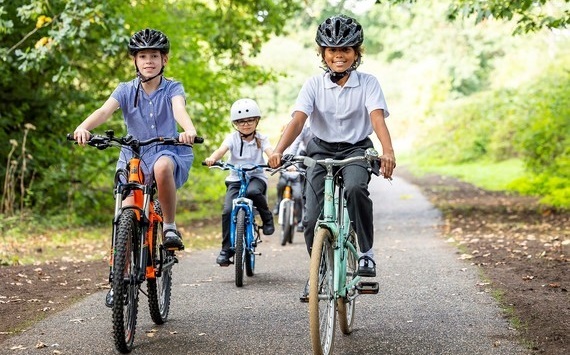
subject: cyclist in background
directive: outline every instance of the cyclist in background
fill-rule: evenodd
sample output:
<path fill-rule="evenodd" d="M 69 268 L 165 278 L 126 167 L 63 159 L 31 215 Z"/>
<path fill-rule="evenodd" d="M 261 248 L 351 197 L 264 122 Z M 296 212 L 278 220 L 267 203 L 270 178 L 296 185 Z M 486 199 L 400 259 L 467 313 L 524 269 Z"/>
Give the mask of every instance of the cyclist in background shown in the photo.
<path fill-rule="evenodd" d="M 74 139 L 84 146 L 91 136 L 90 131 L 107 121 L 118 108 L 122 111 L 128 134 L 139 140 L 145 140 L 159 136 L 171 138 L 177 137 L 180 142 L 192 144 L 196 135 L 196 130 L 185 108 L 185 92 L 181 83 L 164 77 L 163 73 L 168 60 L 170 43 L 166 35 L 160 31 L 152 29 L 144 29 L 132 35 L 128 44 L 128 50 L 136 71 L 136 78 L 128 82 L 120 83 L 104 104 L 85 119 L 74 131 Z M 158 146 L 142 147 L 143 164 L 140 164 L 148 180 L 153 174 L 157 184 L 158 198 L 163 214 L 164 247 L 171 249 L 184 249 L 181 235 L 175 223 L 177 190 L 187 181 L 194 157 L 192 148 L 188 146 Z M 117 164 L 117 168 L 124 168 L 132 155 L 127 148 L 123 148 Z M 177 122 L 184 131 L 177 133 Z M 127 197 L 126 205 L 131 197 Z"/>
<path fill-rule="evenodd" d="M 335 15 L 327 19 L 317 27 L 316 40 L 322 61 L 326 68 L 325 73 L 313 77 L 307 80 L 301 89 L 293 109 L 292 119 L 286 128 L 269 160 L 269 165 L 273 168 L 280 166 L 283 153 L 301 132 L 310 115 L 310 129 L 314 136 L 307 146 L 307 155 L 315 159 L 333 158 L 338 159 L 364 155 L 365 150 L 374 146 L 368 135 L 374 132 L 382 145 L 381 172 L 386 179 L 391 178 L 395 165 L 395 157 L 390 135 L 385 120 L 389 114 L 386 102 L 378 80 L 373 76 L 356 70 L 361 62 L 362 57 L 363 29 L 355 19 L 342 15 Z M 376 273 L 373 248 L 374 229 L 373 224 L 373 205 L 369 195 L 368 186 L 370 175 L 365 162 L 359 164 L 349 165 L 342 170 L 349 215 L 358 237 L 360 256 L 358 274 L 363 277 L 374 277 Z M 310 254 L 314 235 L 314 227 L 322 211 L 325 170 L 322 166 L 317 165 L 307 170 L 305 237 L 307 248 Z"/>
<path fill-rule="evenodd" d="M 210 166 L 223 157 L 226 152 L 230 151 L 228 162 L 234 165 L 241 165 L 252 164 L 261 165 L 265 164 L 263 152 L 269 157 L 273 151 L 267 136 L 260 134 L 257 130 L 257 126 L 261 117 L 261 112 L 255 100 L 245 98 L 236 101 L 231 107 L 230 114 L 230 119 L 236 131 L 229 134 L 218 149 L 205 159 L 206 164 Z M 230 226 L 231 222 L 232 202 L 238 195 L 241 184 L 237 172 L 231 171 L 225 181 L 227 188 L 222 215 L 222 248 L 216 261 L 221 267 L 230 265 L 230 259 L 234 253 L 230 248 Z M 246 195 L 257 208 L 263 222 L 263 234 L 268 235 L 274 234 L 274 226 L 273 215 L 269 209 L 266 194 L 268 179 L 263 170 L 259 169 L 248 172 L 251 178 Z"/>
<path fill-rule="evenodd" d="M 296 169 L 302 168 L 292 166 L 290 171 L 282 172 L 276 186 L 277 192 L 277 200 L 273 212 L 275 215 L 279 215 L 279 207 L 283 197 L 283 193 L 288 181 L 292 181 L 291 185 L 292 189 L 293 198 L 295 201 L 295 218 L 297 222 L 296 228 L 298 232 L 303 232 L 304 228 L 302 220 L 304 207 L 304 186 L 305 180 L 303 174 Z M 308 143 L 313 136 L 307 124 L 305 124 L 301 133 L 284 153 L 285 154 L 289 154 L 294 156 L 306 154 L 306 147 Z"/>

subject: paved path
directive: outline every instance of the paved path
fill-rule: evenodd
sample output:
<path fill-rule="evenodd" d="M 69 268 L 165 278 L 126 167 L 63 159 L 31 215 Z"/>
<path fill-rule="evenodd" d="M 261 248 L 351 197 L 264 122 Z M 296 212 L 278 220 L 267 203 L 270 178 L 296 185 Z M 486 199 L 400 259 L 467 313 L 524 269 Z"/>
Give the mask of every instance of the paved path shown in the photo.
<path fill-rule="evenodd" d="M 391 183 L 375 177 L 371 183 L 371 191 L 375 201 L 376 235 L 375 248 L 378 264 L 379 295 L 363 295 L 357 299 L 355 330 L 349 337 L 336 332 L 335 354 L 454 354 L 526 354 L 513 339 L 516 334 L 509 327 L 496 303 L 480 284 L 477 268 L 459 259 L 456 250 L 439 236 L 436 228 L 441 216 L 415 187 L 398 178 Z M 263 255 L 258 258 L 255 277 L 245 279 L 243 288 L 234 287 L 234 268 L 220 268 L 214 263 L 217 250 L 185 252 L 175 271 L 173 295 L 169 320 L 164 326 L 155 326 L 149 317 L 145 296 L 141 294 L 138 327 L 133 354 L 311 354 L 308 330 L 308 307 L 297 300 L 308 274 L 308 259 L 301 234 L 296 234 L 294 244 L 281 247 L 275 237 L 266 237 L 258 249 Z M 52 354 L 56 349 L 61 354 L 110 354 L 115 352 L 112 340 L 110 310 L 103 305 L 104 293 L 98 293 L 67 310 L 46 319 L 25 333 L 0 344 L 0 354 Z M 50 347 L 36 349 L 40 342 Z"/>

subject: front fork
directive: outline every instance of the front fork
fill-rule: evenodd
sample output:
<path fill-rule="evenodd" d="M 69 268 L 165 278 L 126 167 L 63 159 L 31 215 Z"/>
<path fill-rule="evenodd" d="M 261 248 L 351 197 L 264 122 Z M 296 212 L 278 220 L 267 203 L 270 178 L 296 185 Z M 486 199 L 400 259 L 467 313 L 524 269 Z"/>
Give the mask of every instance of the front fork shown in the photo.
<path fill-rule="evenodd" d="M 156 275 L 151 255 L 150 254 L 154 247 L 154 241 L 152 237 L 154 223 L 161 222 L 160 217 L 159 220 L 150 220 L 151 202 L 151 194 L 146 186 L 142 189 L 133 190 L 134 200 L 134 205 L 123 206 L 123 197 L 124 193 L 123 185 L 118 184 L 115 190 L 115 209 L 112 228 L 112 238 L 109 259 L 109 283 L 113 282 L 113 273 L 114 255 L 116 248 L 116 239 L 117 227 L 119 219 L 124 210 L 131 209 L 135 212 L 137 223 L 136 233 L 133 237 L 138 239 L 137 243 L 132 246 L 143 246 L 138 249 L 138 265 L 136 265 L 136 283 L 142 283 L 147 278 L 155 278 Z M 138 207 L 142 205 L 142 209 Z"/>
<path fill-rule="evenodd" d="M 254 219 L 253 221 L 254 216 L 253 209 L 253 200 L 243 197 L 234 199 L 233 206 L 231 214 L 230 235 L 230 247 L 235 253 L 236 232 L 237 216 L 239 209 L 244 209 L 246 213 L 244 222 L 245 224 L 245 228 L 244 232 L 246 235 L 245 242 L 246 240 L 245 250 L 252 250 L 253 246 L 258 241 L 254 238 L 249 237 L 259 235 L 259 231 L 254 230 L 256 227 Z"/>

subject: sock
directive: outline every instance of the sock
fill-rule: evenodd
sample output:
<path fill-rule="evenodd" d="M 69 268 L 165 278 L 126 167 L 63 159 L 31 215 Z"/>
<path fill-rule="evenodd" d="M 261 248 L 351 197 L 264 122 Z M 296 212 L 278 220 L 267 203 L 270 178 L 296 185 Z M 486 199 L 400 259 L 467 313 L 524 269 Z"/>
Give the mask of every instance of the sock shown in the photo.
<path fill-rule="evenodd" d="M 364 253 L 359 251 L 358 253 L 359 257 L 366 256 L 370 257 L 373 261 L 374 259 L 374 253 L 373 249 L 371 249 Z M 360 263 L 361 266 L 364 266 L 365 261 L 363 260 L 361 260 Z"/>
<path fill-rule="evenodd" d="M 177 230 L 175 221 L 172 223 L 164 223 L 163 226 L 163 230 L 168 230 L 172 229 L 173 230 Z M 170 232 L 168 233 L 172 234 L 174 233 Z"/>

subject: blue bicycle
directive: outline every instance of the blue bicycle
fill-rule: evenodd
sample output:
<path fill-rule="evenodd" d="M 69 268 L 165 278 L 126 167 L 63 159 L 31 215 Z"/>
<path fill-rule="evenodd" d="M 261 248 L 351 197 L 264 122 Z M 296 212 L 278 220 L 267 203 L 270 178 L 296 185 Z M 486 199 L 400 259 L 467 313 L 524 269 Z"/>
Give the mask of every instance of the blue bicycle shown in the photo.
<path fill-rule="evenodd" d="M 247 276 L 250 277 L 254 275 L 255 265 L 255 256 L 262 254 L 255 251 L 258 244 L 262 242 L 259 230 L 261 228 L 257 222 L 255 216 L 256 209 L 253 204 L 252 200 L 246 197 L 247 189 L 250 181 L 250 177 L 247 172 L 259 169 L 268 168 L 268 165 L 262 165 L 248 164 L 244 166 L 239 166 L 221 161 L 217 161 L 209 167 L 224 170 L 232 170 L 236 172 L 240 179 L 241 186 L 237 197 L 233 201 L 233 206 L 231 214 L 230 237 L 230 250 L 234 253 L 235 275 L 235 283 L 237 287 L 243 287 L 243 277 L 244 269 Z M 206 162 L 202 162 L 202 165 L 207 166 Z"/>

